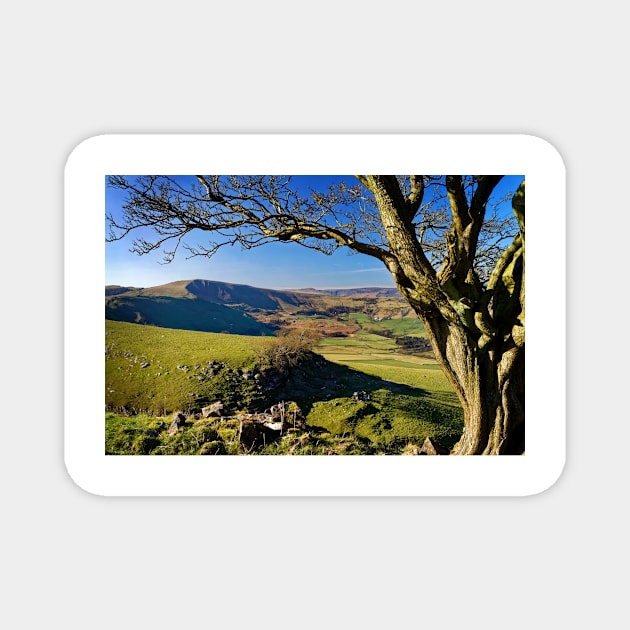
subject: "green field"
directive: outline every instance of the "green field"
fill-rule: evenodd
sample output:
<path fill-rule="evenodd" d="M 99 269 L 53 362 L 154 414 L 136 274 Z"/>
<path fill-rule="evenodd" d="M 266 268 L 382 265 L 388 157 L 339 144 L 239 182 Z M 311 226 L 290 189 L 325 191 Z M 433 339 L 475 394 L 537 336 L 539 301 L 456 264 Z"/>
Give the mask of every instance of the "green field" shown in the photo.
<path fill-rule="evenodd" d="M 401 353 L 394 340 L 361 330 L 354 337 L 325 339 L 318 346 L 312 359 L 294 369 L 289 378 L 273 391 L 261 391 L 253 381 L 242 379 L 242 371 L 253 369 L 257 352 L 275 340 L 270 337 L 253 337 L 174 330 L 106 320 L 106 414 L 107 452 L 114 454 L 200 454 L 206 449 L 234 454 L 239 452 L 229 425 L 207 427 L 195 424 L 188 430 L 167 439 L 166 430 L 173 411 L 192 413 L 217 400 L 224 402 L 226 415 L 242 411 L 259 411 L 281 400 L 295 400 L 302 410 L 309 428 L 306 432 L 286 434 L 279 443 L 267 445 L 261 454 L 401 453 L 408 444 L 421 444 L 428 435 L 450 449 L 457 440 L 463 427 L 462 411 L 455 393 L 436 362 L 427 354 L 417 356 Z M 150 438 L 145 435 L 147 429 L 160 434 Z"/>
<path fill-rule="evenodd" d="M 416 317 L 405 317 L 387 318 L 379 320 L 372 319 L 367 313 L 350 313 L 347 317 L 349 322 L 355 322 L 363 328 L 376 332 L 389 332 L 398 336 L 406 336 L 423 337 L 427 335 L 423 323 Z"/>
<path fill-rule="evenodd" d="M 353 424 L 353 433 L 373 437 L 376 432 L 381 441 L 398 441 L 403 437 L 415 442 L 429 435 L 450 445 L 462 429 L 462 411 L 458 398 L 439 365 L 427 353 L 417 356 L 401 353 L 394 340 L 361 331 L 351 338 L 335 338 L 322 341 L 317 350 L 327 361 L 380 380 L 382 386 L 370 394 L 370 405 L 377 413 L 366 414 Z M 324 408 L 326 403 L 314 406 L 318 421 L 328 416 L 328 421 L 322 424 L 333 431 L 342 431 L 348 429 L 341 413 L 332 413 Z"/>

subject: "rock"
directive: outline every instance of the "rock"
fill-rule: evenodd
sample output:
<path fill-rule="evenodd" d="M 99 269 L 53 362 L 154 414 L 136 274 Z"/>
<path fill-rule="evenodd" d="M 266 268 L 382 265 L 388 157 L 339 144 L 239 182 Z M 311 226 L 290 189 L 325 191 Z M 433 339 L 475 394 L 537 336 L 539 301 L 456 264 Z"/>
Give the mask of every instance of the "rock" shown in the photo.
<path fill-rule="evenodd" d="M 240 444 L 249 449 L 261 447 L 270 442 L 281 436 L 281 430 L 276 430 L 271 428 L 262 422 L 249 420 L 241 420 L 239 430 L 239 440 Z"/>
<path fill-rule="evenodd" d="M 150 366 L 150 363 L 146 362 L 144 363 L 142 363 L 140 367 L 142 369 Z"/>
<path fill-rule="evenodd" d="M 168 435 L 170 436 L 176 434 L 180 427 L 185 426 L 186 418 L 182 413 L 177 413 L 174 417 L 168 430 Z"/>
<path fill-rule="evenodd" d="M 281 432 L 283 428 L 284 424 L 281 420 L 280 422 L 263 422 L 263 425 L 269 429 L 273 431 L 276 431 Z"/>
<path fill-rule="evenodd" d="M 148 429 L 144 432 L 150 437 L 157 437 L 159 433 L 156 429 Z"/>
<path fill-rule="evenodd" d="M 428 436 L 423 443 L 422 447 L 420 448 L 419 455 L 449 455 L 450 451 L 444 447 L 436 443 L 432 438 Z"/>
<path fill-rule="evenodd" d="M 205 419 L 212 416 L 218 417 L 222 416 L 223 402 L 218 401 L 202 409 L 202 414 Z"/>
<path fill-rule="evenodd" d="M 268 410 L 268 414 L 274 419 L 282 417 L 284 409 L 281 405 L 281 403 L 277 403 L 279 404 L 274 405 Z"/>
<path fill-rule="evenodd" d="M 414 444 L 409 444 L 402 450 L 401 455 L 406 456 L 417 456 L 422 454 L 426 454 L 427 453 L 422 453 L 420 452 L 421 448 Z"/>

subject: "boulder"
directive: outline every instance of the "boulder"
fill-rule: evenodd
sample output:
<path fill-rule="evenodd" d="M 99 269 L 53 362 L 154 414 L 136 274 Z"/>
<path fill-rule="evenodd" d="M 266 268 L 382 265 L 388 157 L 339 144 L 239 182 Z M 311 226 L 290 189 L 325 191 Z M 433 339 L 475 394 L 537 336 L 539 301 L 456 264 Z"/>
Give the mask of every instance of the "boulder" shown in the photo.
<path fill-rule="evenodd" d="M 240 444 L 249 449 L 261 447 L 281 436 L 281 429 L 274 429 L 259 421 L 252 419 L 240 420 L 239 435 L 239 440 Z"/>
<path fill-rule="evenodd" d="M 174 435 L 179 429 L 181 427 L 185 425 L 186 420 L 185 416 L 181 413 L 177 413 L 174 417 L 168 430 L 168 435 Z"/>
<path fill-rule="evenodd" d="M 442 446 L 435 442 L 432 438 L 428 436 L 423 443 L 422 447 L 420 448 L 419 455 L 449 455 L 450 451 L 446 448 Z"/>
<path fill-rule="evenodd" d="M 217 417 L 222 416 L 223 402 L 218 401 L 202 409 L 202 414 L 205 419 L 212 416 Z"/>

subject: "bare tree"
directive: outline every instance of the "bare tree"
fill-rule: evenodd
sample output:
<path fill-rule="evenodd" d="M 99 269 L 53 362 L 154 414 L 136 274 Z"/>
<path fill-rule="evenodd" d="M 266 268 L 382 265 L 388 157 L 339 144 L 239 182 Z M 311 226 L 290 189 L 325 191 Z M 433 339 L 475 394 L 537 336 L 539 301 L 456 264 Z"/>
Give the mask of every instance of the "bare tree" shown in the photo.
<path fill-rule="evenodd" d="M 142 255 L 169 245 L 164 258 L 170 262 L 182 246 L 193 256 L 210 256 L 226 244 L 238 244 L 247 249 L 275 241 L 291 241 L 328 254 L 341 247 L 376 258 L 388 268 L 399 290 L 426 326 L 436 357 L 459 396 L 464 411 L 465 429 L 452 454 L 521 454 L 525 447 L 525 181 L 512 196 L 513 216 L 502 218 L 489 201 L 503 176 L 357 175 L 355 185 L 340 184 L 300 195 L 287 176 L 197 176 L 185 179 L 166 176 L 110 177 L 107 185 L 127 192 L 121 219 L 109 214 L 110 241 L 121 239 L 141 228 L 150 228 L 154 237 L 134 240 L 133 251 Z M 194 247 L 182 239 L 195 230 L 214 233 L 216 241 Z"/>

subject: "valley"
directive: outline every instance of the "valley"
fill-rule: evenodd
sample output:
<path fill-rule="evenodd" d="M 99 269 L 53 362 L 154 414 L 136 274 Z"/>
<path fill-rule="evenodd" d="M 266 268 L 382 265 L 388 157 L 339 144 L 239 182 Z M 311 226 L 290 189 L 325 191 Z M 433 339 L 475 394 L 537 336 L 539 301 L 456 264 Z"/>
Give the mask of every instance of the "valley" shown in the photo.
<path fill-rule="evenodd" d="M 312 290 L 276 291 L 195 279 L 146 289 L 106 287 L 106 452 L 110 454 L 213 454 L 193 429 L 212 425 L 216 454 L 396 454 L 416 449 L 429 437 L 450 449 L 457 442 L 463 423 L 462 410 L 454 391 L 433 357 L 422 325 L 395 290 L 357 289 L 341 295 Z M 244 418 L 288 400 L 299 410 L 300 427 L 286 427 L 277 438 L 248 451 L 231 430 Z M 223 404 L 222 418 L 202 419 L 200 411 L 218 400 Z M 168 435 L 170 417 L 179 412 L 191 420 L 173 435 Z M 216 438 L 221 428 L 225 439 Z"/>

